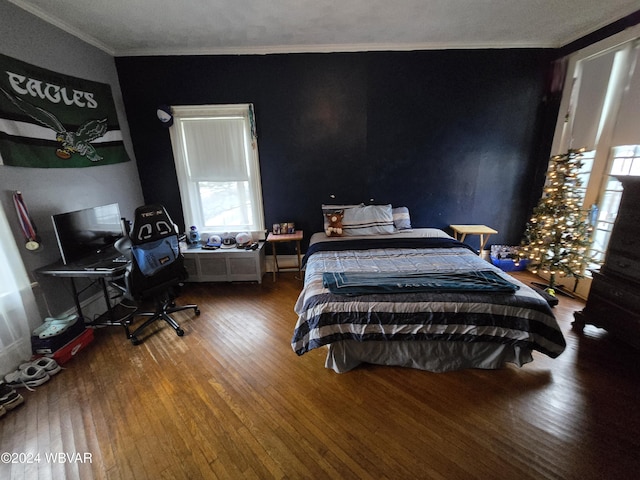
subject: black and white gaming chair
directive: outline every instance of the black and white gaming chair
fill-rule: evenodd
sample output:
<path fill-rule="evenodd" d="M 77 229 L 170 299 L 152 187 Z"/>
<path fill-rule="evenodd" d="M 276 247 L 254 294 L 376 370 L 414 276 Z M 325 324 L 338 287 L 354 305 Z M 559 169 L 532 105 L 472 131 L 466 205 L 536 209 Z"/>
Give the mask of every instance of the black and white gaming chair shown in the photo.
<path fill-rule="evenodd" d="M 139 334 L 146 328 L 157 320 L 163 320 L 175 330 L 178 336 L 183 336 L 184 332 L 178 323 L 172 318 L 171 314 L 178 311 L 193 309 L 196 315 L 200 314 L 198 306 L 193 304 L 180 306 L 175 306 L 176 287 L 187 278 L 188 274 L 184 266 L 184 258 L 179 249 L 176 227 L 163 206 L 155 204 L 138 207 L 135 211 L 128 242 L 120 242 L 119 250 L 132 259 L 124 276 L 124 296 L 134 301 L 138 306 L 151 299 L 155 305 L 155 311 L 144 311 L 136 310 L 125 324 L 127 336 L 135 346 L 140 343 Z M 131 331 L 130 326 L 136 316 L 151 317 Z"/>

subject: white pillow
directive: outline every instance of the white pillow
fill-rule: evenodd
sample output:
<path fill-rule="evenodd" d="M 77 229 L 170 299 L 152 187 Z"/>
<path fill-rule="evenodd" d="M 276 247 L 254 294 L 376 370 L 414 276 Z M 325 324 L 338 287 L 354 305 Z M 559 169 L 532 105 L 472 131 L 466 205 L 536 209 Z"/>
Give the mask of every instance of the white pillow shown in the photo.
<path fill-rule="evenodd" d="M 342 221 L 343 229 L 343 235 L 347 236 L 366 235 L 389 234 L 394 233 L 395 229 L 393 221 L 392 206 L 390 205 L 375 205 L 363 206 L 355 208 L 346 208 L 344 211 L 344 217 Z"/>

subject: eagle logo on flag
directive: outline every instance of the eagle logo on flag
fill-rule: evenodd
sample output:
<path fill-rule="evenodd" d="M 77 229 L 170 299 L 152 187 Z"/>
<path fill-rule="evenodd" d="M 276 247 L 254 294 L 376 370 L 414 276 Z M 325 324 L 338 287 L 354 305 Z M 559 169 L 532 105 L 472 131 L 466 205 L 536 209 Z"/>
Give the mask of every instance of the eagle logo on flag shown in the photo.
<path fill-rule="evenodd" d="M 56 151 L 56 155 L 62 159 L 67 159 L 76 153 L 87 158 L 93 162 L 99 161 L 103 159 L 91 144 L 91 142 L 103 136 L 107 131 L 108 127 L 106 118 L 98 120 L 93 119 L 86 122 L 78 128 L 76 132 L 72 132 L 68 131 L 55 115 L 20 98 L 0 88 L 0 89 L 11 102 L 33 119 L 42 125 L 51 129 L 56 133 L 56 140 L 61 144 Z"/>

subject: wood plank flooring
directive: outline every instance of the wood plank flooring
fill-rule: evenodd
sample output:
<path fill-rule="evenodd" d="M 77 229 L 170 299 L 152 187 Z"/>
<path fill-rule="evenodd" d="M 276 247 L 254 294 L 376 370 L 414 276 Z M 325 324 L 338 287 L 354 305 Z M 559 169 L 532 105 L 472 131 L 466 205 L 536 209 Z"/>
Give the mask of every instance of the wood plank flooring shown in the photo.
<path fill-rule="evenodd" d="M 20 388 L 26 403 L 0 419 L 0 451 L 40 455 L 39 462 L 0 463 L 0 479 L 430 479 L 640 479 L 640 353 L 592 326 L 581 335 L 571 330 L 572 312 L 582 308 L 582 301 L 562 298 L 555 310 L 569 346 L 555 361 L 535 352 L 533 364 L 496 371 L 470 370 L 438 374 L 402 368 L 364 366 L 341 376 L 324 368 L 324 351 L 319 349 L 297 358 L 289 344 L 296 318 L 293 307 L 302 283 L 289 273 L 280 275 L 276 283 L 266 274 L 263 284 L 194 284 L 186 286 L 177 303 L 199 303 L 202 313 L 198 318 L 188 311 L 176 315 L 187 334 L 181 338 L 163 324 L 139 346 L 132 346 L 121 329 L 112 327 L 95 330 L 95 342 L 66 365 L 66 369 L 32 393 Z M 52 460 L 44 456 L 58 453 L 91 457 L 88 462 Z"/>

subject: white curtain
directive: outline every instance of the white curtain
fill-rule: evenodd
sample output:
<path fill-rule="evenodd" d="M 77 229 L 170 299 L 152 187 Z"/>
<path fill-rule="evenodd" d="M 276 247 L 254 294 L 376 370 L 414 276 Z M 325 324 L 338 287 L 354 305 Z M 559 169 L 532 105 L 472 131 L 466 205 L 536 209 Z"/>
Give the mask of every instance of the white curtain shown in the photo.
<path fill-rule="evenodd" d="M 630 67 L 628 76 L 624 85 L 623 95 L 617 120 L 614 130 L 612 142 L 613 146 L 632 145 L 640 145 L 640 42 L 638 42 L 633 49 L 631 58 L 629 64 Z"/>
<path fill-rule="evenodd" d="M 189 171 L 191 180 L 220 182 L 248 180 L 245 150 L 245 121 L 243 117 L 229 118 L 189 119 L 181 120 L 184 136 L 186 154 L 189 160 Z"/>
<path fill-rule="evenodd" d="M 39 316 L 31 284 L 22 261 L 3 208 L 0 205 L 0 351 L 0 375 L 2 376 L 16 369 L 18 365 L 31 357 L 30 333 L 33 327 L 37 325 Z"/>
<path fill-rule="evenodd" d="M 596 145 L 602 115 L 614 61 L 616 51 L 611 51 L 603 55 L 588 59 L 582 61 L 582 71 L 577 102 L 575 109 L 572 131 L 572 142 L 570 147 L 575 149 L 584 148 L 588 151 L 593 150 Z"/>

